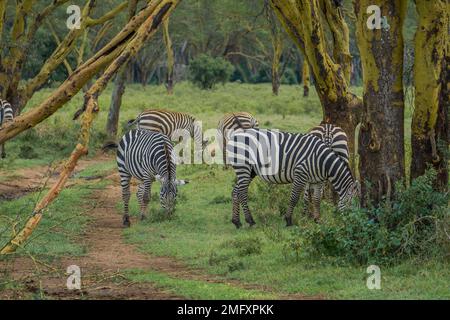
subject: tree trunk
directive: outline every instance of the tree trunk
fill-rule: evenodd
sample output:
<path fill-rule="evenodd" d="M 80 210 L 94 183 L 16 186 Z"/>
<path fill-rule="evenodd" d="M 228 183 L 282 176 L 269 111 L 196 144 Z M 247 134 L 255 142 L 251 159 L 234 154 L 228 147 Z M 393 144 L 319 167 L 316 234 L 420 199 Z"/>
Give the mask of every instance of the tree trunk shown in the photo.
<path fill-rule="evenodd" d="M 167 59 L 167 73 L 166 84 L 167 92 L 169 95 L 173 94 L 174 81 L 173 76 L 174 78 L 174 54 L 172 46 L 172 44 L 169 32 L 169 19 L 168 19 L 163 22 L 163 32 L 164 42 L 166 47 Z"/>
<path fill-rule="evenodd" d="M 309 96 L 310 78 L 310 71 L 309 66 L 306 60 L 304 60 L 302 69 L 302 73 L 303 91 L 303 95 L 304 97 L 308 97 Z"/>
<path fill-rule="evenodd" d="M 281 81 L 280 66 L 280 61 L 282 54 L 283 49 L 283 45 L 281 31 L 277 23 L 276 18 L 272 10 L 268 6 L 266 9 L 267 19 L 269 24 L 271 37 L 272 49 L 271 77 L 272 87 L 272 93 L 277 96 L 279 93 L 279 89 Z"/>
<path fill-rule="evenodd" d="M 119 119 L 121 103 L 122 103 L 122 97 L 125 91 L 126 73 L 127 70 L 126 67 L 120 71 L 116 78 L 111 98 L 111 102 L 107 120 L 106 127 L 107 140 L 106 143 L 115 142 L 117 136 L 118 130 Z"/>
<path fill-rule="evenodd" d="M 357 21 L 357 42 L 361 54 L 364 84 L 363 112 L 358 149 L 360 157 L 359 168 L 362 178 L 362 194 L 363 204 L 367 206 L 367 199 L 377 204 L 385 197 L 389 200 L 393 195 L 396 182 L 401 180 L 405 177 L 404 156 L 404 101 L 402 76 L 403 72 L 403 43 L 402 28 L 407 4 L 406 0 L 362 0 L 353 2 Z M 367 28 L 368 15 L 365 9 L 370 5 L 378 5 L 381 9 L 381 16 L 386 16 L 389 27 L 371 30 Z"/>
<path fill-rule="evenodd" d="M 448 1 L 441 0 L 433 1 L 417 1 L 416 8 L 419 18 L 419 24 L 416 32 L 415 43 L 414 79 L 415 91 L 415 102 L 411 133 L 412 154 L 411 167 L 411 180 L 423 174 L 429 165 L 434 167 L 438 174 L 435 187 L 440 190 L 446 190 L 448 186 L 448 163 L 449 127 L 448 120 L 450 71 L 449 56 L 450 55 L 448 26 L 450 5 Z"/>
<path fill-rule="evenodd" d="M 126 81 L 129 62 L 127 62 L 117 74 L 112 94 L 110 107 L 107 120 L 106 127 L 107 140 L 106 143 L 115 142 L 117 137 L 119 120 L 120 110 L 121 105 L 122 101 L 122 97 L 125 91 L 125 85 Z M 138 0 L 130 0 L 128 6 L 128 21 L 130 21 L 135 14 Z"/>
<path fill-rule="evenodd" d="M 329 56 L 323 26 L 321 7 L 318 0 L 270 0 L 271 5 L 285 29 L 303 54 L 310 67 L 315 80 L 314 84 L 320 99 L 323 110 L 323 121 L 340 126 L 346 133 L 348 137 L 348 143 L 351 162 L 353 165 L 355 133 L 355 129 L 360 120 L 362 100 L 349 91 L 347 80 L 350 69 L 337 63 Z M 330 2 L 329 6 L 333 6 L 333 10 L 329 9 L 329 15 L 333 15 L 333 21 L 324 21 L 329 24 L 333 23 L 332 33 L 343 33 L 347 26 L 339 8 L 329 0 L 325 0 Z M 346 55 L 349 47 L 349 38 L 344 36 L 333 35 L 334 44 L 334 55 Z"/>

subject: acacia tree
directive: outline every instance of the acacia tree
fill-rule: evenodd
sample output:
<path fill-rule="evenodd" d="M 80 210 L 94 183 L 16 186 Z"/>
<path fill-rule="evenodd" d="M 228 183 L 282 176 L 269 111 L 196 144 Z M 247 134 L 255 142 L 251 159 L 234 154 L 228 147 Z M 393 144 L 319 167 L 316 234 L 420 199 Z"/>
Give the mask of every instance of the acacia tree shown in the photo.
<path fill-rule="evenodd" d="M 350 70 L 349 35 L 347 26 L 340 7 L 340 1 L 324 0 L 270 0 L 271 5 L 284 28 L 303 54 L 310 67 L 315 79 L 314 83 L 322 105 L 324 122 L 333 123 L 343 128 L 349 138 L 349 150 L 352 159 L 354 153 L 355 129 L 359 122 L 362 108 L 362 100 L 350 92 L 349 88 Z M 333 38 L 333 55 L 327 53 L 324 26 L 328 26 Z"/>
<path fill-rule="evenodd" d="M 356 26 L 357 41 L 361 57 L 363 73 L 364 105 L 358 147 L 360 158 L 359 168 L 362 179 L 362 189 L 363 195 L 368 194 L 371 200 L 378 202 L 385 196 L 390 199 L 394 191 L 395 183 L 404 178 L 405 173 L 404 154 L 404 109 L 403 76 L 403 41 L 402 28 L 407 6 L 407 0 L 362 0 L 354 2 L 354 8 L 357 19 Z M 372 30 L 367 27 L 369 16 L 365 10 L 371 5 L 377 5 L 381 11 L 381 16 L 388 23 Z"/>
<path fill-rule="evenodd" d="M 85 95 L 84 106 L 80 111 L 83 115 L 79 141 L 59 176 L 58 180 L 36 206 L 31 217 L 27 222 L 22 230 L 18 233 L 1 249 L 0 254 L 8 254 L 13 252 L 27 240 L 42 219 L 44 210 L 59 194 L 74 169 L 79 158 L 87 153 L 91 126 L 94 114 L 99 111 L 98 97 L 111 79 L 129 59 L 137 53 L 145 41 L 154 35 L 156 31 L 161 24 L 178 4 L 181 0 L 150 0 L 146 6 L 106 45 L 90 59 L 81 66 L 47 99 L 38 107 L 22 115 L 18 125 L 16 119 L 12 124 L 17 124 L 5 132 L 0 132 L 0 140 L 12 135 L 17 134 L 32 124 L 40 122 L 60 107 L 63 103 L 67 101 L 101 68 L 106 68 L 103 74 L 90 88 Z M 35 109 L 38 110 L 30 115 Z"/>
<path fill-rule="evenodd" d="M 76 46 L 77 40 L 84 35 L 86 30 L 95 26 L 102 25 L 116 16 L 127 6 L 127 2 L 123 2 L 99 18 L 92 18 L 91 15 L 96 4 L 96 0 L 88 0 L 80 13 L 83 22 L 80 27 L 70 30 L 42 66 L 39 72 L 32 78 L 21 82 L 22 71 L 29 54 L 31 46 L 35 40 L 36 32 L 51 15 L 62 5 L 68 2 L 68 0 L 58 0 L 52 1 L 47 6 L 42 8 L 42 4 L 35 0 L 24 0 L 16 2 L 12 28 L 4 28 L 7 21 L 6 11 L 7 1 L 1 1 L 0 8 L 0 36 L 2 40 L 0 46 L 1 53 L 0 60 L 0 96 L 12 103 L 17 113 L 21 111 L 36 91 L 45 84 L 51 75 L 61 63 L 67 62 L 66 58 Z"/>
<path fill-rule="evenodd" d="M 448 110 L 450 103 L 449 99 L 450 91 L 449 85 L 450 81 L 450 40 L 448 28 L 450 21 L 450 2 L 443 0 L 434 1 L 416 1 L 416 8 L 418 15 L 418 26 L 415 38 L 415 53 L 414 72 L 415 102 L 411 132 L 412 153 L 411 168 L 411 180 L 423 174 L 428 165 L 433 167 L 438 171 L 436 187 L 445 191 L 448 187 L 448 147 L 450 140 L 449 135 Z"/>

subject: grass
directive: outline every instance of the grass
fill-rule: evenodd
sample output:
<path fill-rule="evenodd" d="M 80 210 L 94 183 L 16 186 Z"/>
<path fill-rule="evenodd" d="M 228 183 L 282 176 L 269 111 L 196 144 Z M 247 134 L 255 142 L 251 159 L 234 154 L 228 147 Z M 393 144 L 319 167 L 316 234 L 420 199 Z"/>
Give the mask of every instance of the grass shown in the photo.
<path fill-rule="evenodd" d="M 167 289 L 174 294 L 180 295 L 189 299 L 206 299 L 211 300 L 215 299 L 224 300 L 272 299 L 276 298 L 276 296 L 272 294 L 263 292 L 257 290 L 247 289 L 223 283 L 209 282 L 198 280 L 174 278 L 163 273 L 154 271 L 130 270 L 125 275 L 133 281 L 142 282 L 150 282 L 158 287 Z"/>
<path fill-rule="evenodd" d="M 287 248 L 285 239 L 290 238 L 290 230 L 286 229 L 277 209 L 256 200 L 271 194 L 254 181 L 250 190 L 250 204 L 257 222 L 256 228 L 236 230 L 231 223 L 231 191 L 234 179 L 232 170 L 224 171 L 220 166 L 194 165 L 188 166 L 182 165 L 177 168 L 177 178 L 190 179 L 191 183 L 180 187 L 175 217 L 169 220 L 159 210 L 159 183 L 153 185 L 150 218 L 124 231 L 126 241 L 136 245 L 140 251 L 154 255 L 174 257 L 189 265 L 203 269 L 205 273 L 248 284 L 259 284 L 271 288 L 271 294 L 196 280 L 178 279 L 159 272 L 131 270 L 127 273 L 129 278 L 136 281 L 149 281 L 185 297 L 210 299 L 223 298 L 238 299 L 269 298 L 287 294 L 321 295 L 329 298 L 372 299 L 413 299 L 450 298 L 450 269 L 448 264 L 436 261 L 410 261 L 391 267 L 380 265 L 382 275 L 381 290 L 369 290 L 366 286 L 366 267 L 344 266 L 325 258 L 312 261 L 304 257 L 301 245 L 295 250 Z M 123 100 L 120 123 L 123 131 L 125 123 L 144 109 L 156 107 L 191 113 L 203 122 L 203 129 L 214 128 L 223 113 L 233 111 L 249 111 L 257 117 L 262 127 L 278 128 L 287 131 L 304 132 L 321 121 L 321 105 L 313 89 L 309 98 L 301 97 L 301 86 L 282 86 L 279 97 L 272 96 L 270 84 L 251 85 L 231 83 L 211 91 L 202 91 L 185 82 L 175 86 L 175 95 L 167 96 L 164 87 L 132 85 L 127 87 Z M 70 117 L 82 104 L 83 98 L 80 93 L 47 121 L 7 143 L 8 158 L 0 163 L 0 177 L 13 174 L 16 168 L 46 164 L 68 156 L 74 145 L 80 122 L 73 122 Z M 50 208 L 38 230 L 42 234 L 26 247 L 32 253 L 59 255 L 67 254 L 72 255 L 83 254 L 84 247 L 77 240 L 88 220 L 84 214 L 78 215 L 80 207 L 86 205 L 93 184 L 87 181 L 83 186 L 79 185 L 64 191 Z M 19 218 L 22 223 L 30 212 L 36 198 L 34 194 L 15 201 L 0 203 L 0 233 L 5 225 L 5 218 Z M 110 86 L 100 98 L 100 111 L 92 129 L 91 154 L 105 140 L 104 129 L 111 92 Z M 113 160 L 90 167 L 76 177 L 96 176 L 116 166 Z M 36 94 L 27 107 L 35 106 L 50 93 L 51 89 L 44 89 Z M 405 136 L 409 138 L 410 109 L 406 107 Z M 130 211 L 137 215 L 138 207 L 133 193 Z M 300 218 L 300 205 L 294 213 L 298 223 L 310 223 Z M 45 233 L 59 223 L 61 232 L 53 234 Z M 10 230 L 1 232 L 0 241 L 8 238 Z M 121 212 L 120 195 L 117 195 L 117 215 Z M 405 141 L 407 161 L 410 154 L 409 142 Z M 325 203 L 323 209 L 330 214 L 330 206 Z M 361 93 L 361 88 L 354 88 L 354 92 Z M 289 187 L 281 190 L 287 194 Z M 69 219 L 75 223 L 63 223 Z"/>

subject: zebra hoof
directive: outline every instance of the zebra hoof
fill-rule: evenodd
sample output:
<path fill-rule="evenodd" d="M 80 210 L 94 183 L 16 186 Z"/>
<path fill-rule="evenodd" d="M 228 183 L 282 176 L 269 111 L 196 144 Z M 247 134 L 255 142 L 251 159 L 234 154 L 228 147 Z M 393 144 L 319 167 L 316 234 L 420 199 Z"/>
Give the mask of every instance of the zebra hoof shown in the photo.
<path fill-rule="evenodd" d="M 256 224 L 254 220 L 252 219 L 247 220 L 246 221 L 249 225 L 249 227 L 251 227 Z"/>
<path fill-rule="evenodd" d="M 293 225 L 292 221 L 292 217 L 285 217 L 286 223 L 286 227 L 289 227 Z"/>
<path fill-rule="evenodd" d="M 130 221 L 128 217 L 127 217 L 123 219 L 123 226 L 126 227 L 130 227 L 131 225 Z"/>
<path fill-rule="evenodd" d="M 6 158 L 6 154 L 1 154 L 1 158 L 3 159 Z"/>
<path fill-rule="evenodd" d="M 242 225 L 242 224 L 238 219 L 237 221 L 233 220 L 232 221 L 232 222 L 238 230 Z"/>

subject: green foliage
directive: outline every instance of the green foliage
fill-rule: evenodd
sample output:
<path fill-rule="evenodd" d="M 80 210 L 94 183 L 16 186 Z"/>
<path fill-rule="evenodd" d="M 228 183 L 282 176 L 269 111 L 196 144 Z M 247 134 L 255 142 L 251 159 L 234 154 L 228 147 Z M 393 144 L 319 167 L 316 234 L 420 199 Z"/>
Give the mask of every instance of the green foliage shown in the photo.
<path fill-rule="evenodd" d="M 299 238 L 303 239 L 305 251 L 311 256 L 323 255 L 336 257 L 347 262 L 360 264 L 375 263 L 385 263 L 390 264 L 397 263 L 403 260 L 416 257 L 421 258 L 435 256 L 448 257 L 450 242 L 446 231 L 450 224 L 450 218 L 448 208 L 448 195 L 434 191 L 432 187 L 432 182 L 436 175 L 435 171 L 429 170 L 426 174 L 414 180 L 409 188 L 405 188 L 401 184 L 397 185 L 396 199 L 391 203 L 386 200 L 381 206 L 364 208 L 359 208 L 355 206 L 341 214 L 337 213 L 335 219 L 325 220 L 319 224 L 302 227 L 294 230 Z"/>
<path fill-rule="evenodd" d="M 211 89 L 218 83 L 226 83 L 230 78 L 233 72 L 234 68 L 229 62 L 224 59 L 219 57 L 215 58 L 205 54 L 201 54 L 196 58 L 191 61 L 189 67 L 190 75 L 190 79 L 194 84 L 198 86 L 202 89 Z"/>

